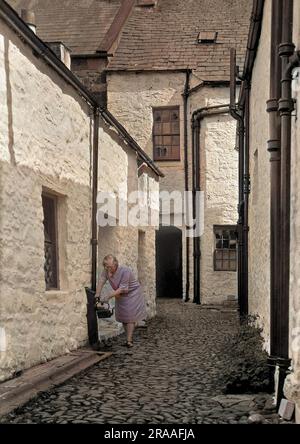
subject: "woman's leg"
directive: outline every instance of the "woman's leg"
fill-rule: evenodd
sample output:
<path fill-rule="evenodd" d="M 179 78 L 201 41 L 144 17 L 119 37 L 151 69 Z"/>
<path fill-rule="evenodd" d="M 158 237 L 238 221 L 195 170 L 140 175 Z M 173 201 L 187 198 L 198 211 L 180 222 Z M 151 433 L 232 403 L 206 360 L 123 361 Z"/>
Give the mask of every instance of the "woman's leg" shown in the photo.
<path fill-rule="evenodd" d="M 135 323 L 133 322 L 129 323 L 127 325 L 126 335 L 127 333 L 127 341 L 128 343 L 132 343 L 133 339 L 133 335 L 135 326 Z"/>

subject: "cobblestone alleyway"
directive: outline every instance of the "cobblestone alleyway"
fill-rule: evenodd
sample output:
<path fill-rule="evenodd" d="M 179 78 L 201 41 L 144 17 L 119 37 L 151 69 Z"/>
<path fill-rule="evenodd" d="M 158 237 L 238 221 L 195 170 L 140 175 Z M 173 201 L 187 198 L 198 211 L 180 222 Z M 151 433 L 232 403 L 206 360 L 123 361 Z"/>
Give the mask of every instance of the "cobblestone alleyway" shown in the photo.
<path fill-rule="evenodd" d="M 22 408 L 2 419 L 2 422 L 27 423 L 110 423 L 114 424 L 131 423 L 165 423 L 191 424 L 202 423 L 247 423 L 249 414 L 253 409 L 253 396 L 236 397 L 224 396 L 221 391 L 222 383 L 218 377 L 218 368 L 220 361 L 227 358 L 218 354 L 227 333 L 235 328 L 237 318 L 235 313 L 204 309 L 193 304 L 185 304 L 177 300 L 159 300 L 158 305 L 158 316 L 150 322 L 147 329 L 138 329 L 135 334 L 135 342 L 133 350 L 123 347 L 124 337 L 119 337 L 113 341 L 113 356 L 51 391 L 45 393 Z"/>

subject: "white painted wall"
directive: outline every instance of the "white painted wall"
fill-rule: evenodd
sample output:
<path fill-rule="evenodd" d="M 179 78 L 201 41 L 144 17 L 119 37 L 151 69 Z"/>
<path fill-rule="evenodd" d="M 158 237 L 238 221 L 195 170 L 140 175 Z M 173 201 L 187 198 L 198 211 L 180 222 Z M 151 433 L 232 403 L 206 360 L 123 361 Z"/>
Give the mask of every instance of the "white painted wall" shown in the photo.
<path fill-rule="evenodd" d="M 263 329 L 266 349 L 269 349 L 270 333 L 270 155 L 267 150 L 267 142 L 269 138 L 269 117 L 266 111 L 266 103 L 270 95 L 270 46 L 271 24 L 271 0 L 266 0 L 260 43 L 253 71 L 250 104 L 250 151 L 249 156 L 250 164 L 251 191 L 249 199 L 249 312 L 259 316 L 258 322 Z"/>
<path fill-rule="evenodd" d="M 201 290 L 203 303 L 220 303 L 227 299 L 227 295 L 237 295 L 236 280 L 236 272 L 213 272 L 213 253 L 214 247 L 213 224 L 235 224 L 237 220 L 237 198 L 238 184 L 237 173 L 238 169 L 237 162 L 238 156 L 235 150 L 235 134 L 236 124 L 230 116 L 222 117 L 214 116 L 204 120 L 201 136 L 202 180 L 202 188 L 205 192 L 205 232 L 201 242 L 202 253 L 201 270 Z M 108 74 L 108 105 L 111 110 L 150 156 L 153 156 L 152 135 L 153 118 L 152 107 L 180 105 L 180 120 L 181 160 L 177 162 L 156 162 L 166 176 L 160 182 L 160 189 L 168 191 L 184 190 L 184 133 L 183 94 L 185 83 L 185 73 L 113 73 Z M 190 97 L 189 104 L 188 136 L 189 140 L 189 182 L 190 190 L 192 185 L 191 122 L 192 112 L 200 107 L 217 105 L 229 103 L 229 89 L 220 87 L 216 88 L 202 87 Z M 190 242 L 190 265 L 190 295 L 193 295 L 193 255 L 192 242 Z M 186 277 L 185 252 L 186 240 L 183 229 L 183 295 L 184 297 Z M 199 83 L 198 79 L 192 78 L 192 87 Z"/>
<path fill-rule="evenodd" d="M 91 259 L 92 137 L 93 131 L 89 108 L 79 95 L 42 61 L 34 56 L 32 51 L 0 20 L 0 201 L 1 207 L 0 230 L 1 249 L 0 262 L 0 381 L 12 376 L 14 372 L 48 360 L 77 348 L 87 342 L 86 307 L 86 297 L 84 287 L 90 285 L 91 273 Z M 119 140 L 115 132 L 102 121 L 99 130 L 99 190 L 117 190 L 119 182 L 125 183 L 126 189 L 131 190 L 138 187 L 136 153 Z M 60 289 L 56 291 L 46 291 L 44 273 L 44 237 L 42 199 L 41 194 L 44 189 L 56 194 L 59 200 L 58 217 L 58 240 L 60 271 Z M 105 244 L 110 252 L 119 251 L 120 261 L 136 269 L 138 258 L 138 227 L 133 228 L 112 229 L 110 240 Z M 148 308 L 149 317 L 155 314 L 155 252 L 152 229 L 147 234 L 147 245 L 149 261 L 148 279 L 145 295 L 149 297 Z M 99 234 L 99 249 L 104 240 Z"/>

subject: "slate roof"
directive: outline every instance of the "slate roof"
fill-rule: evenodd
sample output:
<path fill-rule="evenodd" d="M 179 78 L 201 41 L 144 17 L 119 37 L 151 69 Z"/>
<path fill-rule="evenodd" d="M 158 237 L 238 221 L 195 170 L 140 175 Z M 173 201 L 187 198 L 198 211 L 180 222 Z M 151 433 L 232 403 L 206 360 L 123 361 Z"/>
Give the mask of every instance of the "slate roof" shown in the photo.
<path fill-rule="evenodd" d="M 19 14 L 21 9 L 31 9 L 35 12 L 38 36 L 45 41 L 61 41 L 72 50 L 72 55 L 85 54 L 93 54 L 99 49 L 101 49 L 101 44 L 113 21 L 120 7 L 122 0 L 9 0 L 7 1 Z"/>
<path fill-rule="evenodd" d="M 190 68 L 196 71 L 202 80 L 228 80 L 230 76 L 230 48 L 234 46 L 237 50 L 237 61 L 242 65 L 244 60 L 249 29 L 252 6 L 252 0 L 159 0 L 156 8 L 136 7 L 124 27 L 118 48 L 108 67 L 109 70 L 150 70 L 181 69 Z M 197 43 L 197 37 L 200 31 L 217 31 L 218 35 L 216 43 Z"/>

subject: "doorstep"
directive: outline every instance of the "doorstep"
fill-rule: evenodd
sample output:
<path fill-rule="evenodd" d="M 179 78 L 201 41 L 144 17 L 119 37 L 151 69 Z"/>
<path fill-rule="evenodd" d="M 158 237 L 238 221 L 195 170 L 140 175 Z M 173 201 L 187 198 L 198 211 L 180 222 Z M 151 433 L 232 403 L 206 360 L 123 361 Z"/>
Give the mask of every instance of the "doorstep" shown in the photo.
<path fill-rule="evenodd" d="M 82 371 L 111 356 L 112 352 L 100 352 L 91 350 L 87 348 L 82 348 L 37 366 L 24 371 L 19 377 L 0 383 L 0 416 L 3 416 L 23 405 L 42 392 L 53 388 L 69 379 Z"/>

